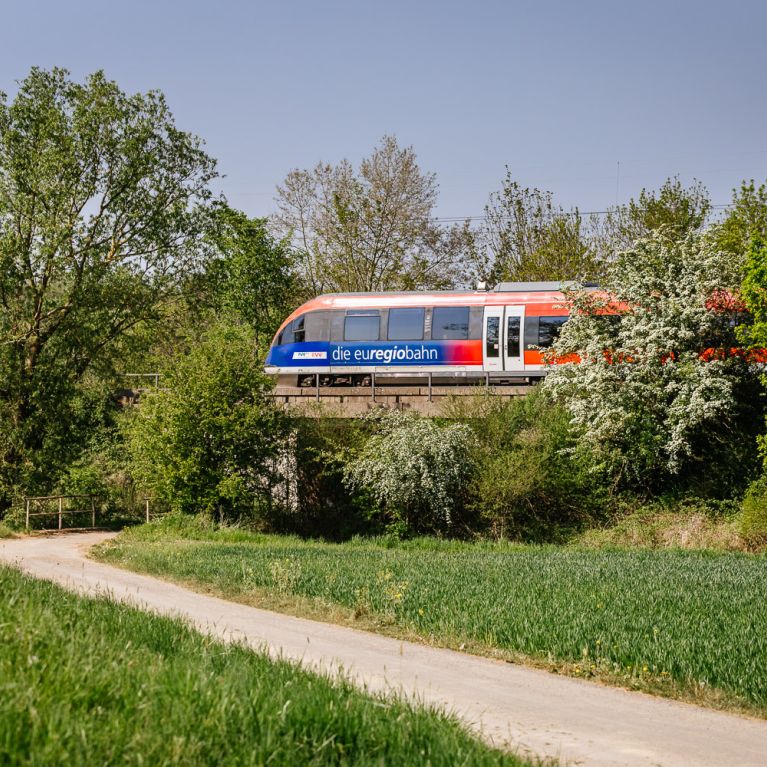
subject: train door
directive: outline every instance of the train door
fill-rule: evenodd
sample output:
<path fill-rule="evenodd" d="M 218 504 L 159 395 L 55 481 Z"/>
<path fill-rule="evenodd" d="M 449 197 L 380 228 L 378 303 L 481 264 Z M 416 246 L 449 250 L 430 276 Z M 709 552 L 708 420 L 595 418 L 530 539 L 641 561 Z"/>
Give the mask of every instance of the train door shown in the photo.
<path fill-rule="evenodd" d="M 519 373 L 524 372 L 523 341 L 524 313 L 524 306 L 489 306 L 485 308 L 483 336 L 483 356 L 484 370 L 488 372 L 506 372 Z"/>
<path fill-rule="evenodd" d="M 523 331 L 525 319 L 524 306 L 506 306 L 505 311 L 504 342 L 503 346 L 504 362 L 504 371 L 523 373 L 525 368 L 523 347 L 524 335 Z"/>
<path fill-rule="evenodd" d="M 490 306 L 485 307 L 483 337 L 483 367 L 486 372 L 504 371 L 504 361 L 502 337 L 504 314 L 504 307 Z"/>

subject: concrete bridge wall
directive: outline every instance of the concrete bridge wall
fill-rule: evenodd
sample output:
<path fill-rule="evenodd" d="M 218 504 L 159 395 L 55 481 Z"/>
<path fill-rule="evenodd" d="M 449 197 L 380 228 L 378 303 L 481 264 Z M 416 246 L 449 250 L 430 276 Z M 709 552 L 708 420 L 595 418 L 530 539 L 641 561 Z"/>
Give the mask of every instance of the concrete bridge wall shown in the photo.
<path fill-rule="evenodd" d="M 276 402 L 293 411 L 300 411 L 307 416 L 353 417 L 380 408 L 411 410 L 430 416 L 448 416 L 455 412 L 465 398 L 483 398 L 489 396 L 507 399 L 525 396 L 532 388 L 528 385 L 511 386 L 507 385 L 474 385 L 470 386 L 433 386 L 430 391 L 428 386 L 325 387 L 295 387 L 277 386 L 274 396 Z"/>

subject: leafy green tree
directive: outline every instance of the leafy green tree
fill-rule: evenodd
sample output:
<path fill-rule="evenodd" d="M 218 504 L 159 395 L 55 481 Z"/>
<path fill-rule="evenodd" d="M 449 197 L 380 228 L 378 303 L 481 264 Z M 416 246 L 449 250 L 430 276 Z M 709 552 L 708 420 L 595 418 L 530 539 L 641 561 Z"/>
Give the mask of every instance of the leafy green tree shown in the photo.
<path fill-rule="evenodd" d="M 173 361 L 163 378 L 163 387 L 143 396 L 140 406 L 126 414 L 125 431 L 131 470 L 137 484 L 177 512 L 208 514 L 221 521 L 245 520 L 266 523 L 275 504 L 274 497 L 284 481 L 280 467 L 288 434 L 288 423 L 283 413 L 274 406 L 269 396 L 273 384 L 263 373 L 262 360 L 257 356 L 254 332 L 245 326 L 219 324 L 210 328 L 193 348 Z"/>
<path fill-rule="evenodd" d="M 594 246 L 605 261 L 613 258 L 616 253 L 633 247 L 638 239 L 650 236 L 654 232 L 663 229 L 667 236 L 683 239 L 689 234 L 702 232 L 711 212 L 711 201 L 707 190 L 704 185 L 696 181 L 689 187 L 684 187 L 678 177 L 667 179 L 658 191 L 642 189 L 637 199 L 631 199 L 627 204 L 611 208 L 602 219 L 595 218 L 593 222 L 592 235 Z"/>
<path fill-rule="evenodd" d="M 603 266 L 598 260 L 587 238 L 588 233 L 584 222 L 578 210 L 566 211 L 555 205 L 551 192 L 522 187 L 511 175 L 509 168 L 500 191 L 491 195 L 490 200 L 485 208 L 485 219 L 479 231 L 475 233 L 475 242 L 468 249 L 474 278 L 493 284 L 505 280 L 517 281 L 594 279 L 601 274 Z"/>
<path fill-rule="evenodd" d="M 740 270 L 732 257 L 716 248 L 713 234 L 690 234 L 680 240 L 676 232 L 661 229 L 617 256 L 605 283 L 606 293 L 575 293 L 570 296 L 571 313 L 552 351 L 552 356 L 578 355 L 580 362 L 553 365 L 543 386 L 566 408 L 579 433 L 578 448 L 619 487 L 633 487 L 653 492 L 674 485 L 695 484 L 705 492 L 724 493 L 745 479 L 754 466 L 755 431 L 759 429 L 758 391 L 752 365 L 734 350 L 737 345 L 732 319 L 737 306 L 731 295 L 740 283 Z M 604 314 L 618 310 L 619 316 Z"/>
<path fill-rule="evenodd" d="M 762 184 L 756 188 L 754 181 L 742 182 L 740 189 L 733 190 L 732 205 L 717 231 L 717 242 L 721 248 L 742 257 L 748 249 L 753 239 L 756 238 L 762 242 L 767 242 L 767 184 Z"/>
<path fill-rule="evenodd" d="M 472 481 L 471 506 L 496 538 L 536 540 L 554 540 L 594 515 L 603 504 L 603 489 L 584 463 L 574 455 L 577 433 L 571 424 L 569 414 L 563 407 L 555 405 L 542 387 L 536 387 L 526 397 L 506 402 L 491 399 L 485 411 L 467 421 L 477 433 L 475 471 Z"/>
<path fill-rule="evenodd" d="M 81 84 L 71 81 L 64 69 L 34 69 L 21 84 L 12 103 L 0 94 L 0 431 L 0 515 L 8 505 L 15 486 L 42 486 L 77 450 L 79 427 L 90 419 L 85 391 L 95 392 L 98 382 L 111 375 L 117 360 L 139 337 L 138 329 L 156 316 L 158 304 L 197 262 L 215 164 L 204 152 L 199 139 L 178 129 L 161 93 L 127 95 L 99 71 Z"/>
<path fill-rule="evenodd" d="M 208 282 L 208 300 L 217 312 L 224 312 L 241 319 L 253 328 L 257 344 L 268 343 L 281 323 L 298 302 L 299 288 L 294 273 L 294 255 L 287 243 L 274 240 L 268 231 L 265 219 L 249 218 L 246 214 L 219 202 L 214 209 L 214 225 L 211 236 L 214 252 L 202 279 Z"/>
<path fill-rule="evenodd" d="M 739 327 L 739 337 L 746 344 L 752 347 L 767 348 L 767 245 L 758 236 L 754 236 L 746 254 L 743 279 L 740 295 L 750 316 L 750 322 Z"/>

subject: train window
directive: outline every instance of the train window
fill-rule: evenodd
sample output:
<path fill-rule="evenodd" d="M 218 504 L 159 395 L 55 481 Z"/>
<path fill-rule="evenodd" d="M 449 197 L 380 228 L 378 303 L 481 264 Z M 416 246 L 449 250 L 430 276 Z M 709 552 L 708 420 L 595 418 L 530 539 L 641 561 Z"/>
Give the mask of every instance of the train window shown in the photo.
<path fill-rule="evenodd" d="M 304 326 L 304 315 L 295 319 L 283 329 L 278 338 L 278 345 L 290 344 L 296 342 L 303 342 L 305 337 Z"/>
<path fill-rule="evenodd" d="M 330 312 L 324 311 L 313 311 L 306 314 L 305 335 L 305 340 L 310 342 L 330 340 Z"/>
<path fill-rule="evenodd" d="M 305 341 L 305 316 L 302 316 L 295 319 L 292 324 L 293 336 L 293 341 L 296 343 L 301 343 Z"/>
<path fill-rule="evenodd" d="M 433 309 L 432 316 L 432 340 L 467 340 L 469 336 L 469 307 L 438 307 Z"/>
<path fill-rule="evenodd" d="M 387 336 L 388 340 L 423 340 L 424 336 L 424 318 L 425 312 L 424 308 L 394 308 L 389 310 L 388 315 L 388 331 Z"/>
<path fill-rule="evenodd" d="M 520 358 L 520 319 L 519 315 L 514 317 L 508 317 L 507 334 L 507 356 L 511 358 Z"/>
<path fill-rule="evenodd" d="M 344 322 L 344 341 L 375 341 L 379 340 L 380 322 L 380 316 L 378 311 L 372 311 L 369 310 L 357 313 L 348 312 Z"/>
<path fill-rule="evenodd" d="M 488 317 L 486 329 L 486 357 L 491 358 L 495 358 L 500 356 L 500 345 L 499 341 L 500 321 L 500 317 Z"/>
<path fill-rule="evenodd" d="M 547 317 L 539 316 L 538 341 L 538 346 L 542 348 L 547 348 L 553 345 L 559 334 L 561 328 L 568 318 L 567 316 L 555 316 Z"/>

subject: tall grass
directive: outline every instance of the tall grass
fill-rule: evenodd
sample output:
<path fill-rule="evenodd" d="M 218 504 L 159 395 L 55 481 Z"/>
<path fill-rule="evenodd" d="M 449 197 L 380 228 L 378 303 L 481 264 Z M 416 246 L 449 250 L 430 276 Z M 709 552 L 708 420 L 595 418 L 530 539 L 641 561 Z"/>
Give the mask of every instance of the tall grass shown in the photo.
<path fill-rule="evenodd" d="M 183 533 L 151 526 L 126 533 L 101 551 L 105 559 L 138 570 L 184 581 L 246 602 L 263 593 L 308 599 L 321 607 L 339 606 L 389 632 L 397 630 L 441 644 L 521 654 L 582 676 L 599 675 L 622 684 L 749 709 L 767 715 L 767 557 L 687 551 L 589 551 L 567 548 L 479 544 L 422 540 L 399 544 L 359 540 L 344 544 L 304 542 L 294 538 L 251 536 L 241 531 L 193 531 L 196 540 L 180 537 Z"/>
<path fill-rule="evenodd" d="M 225 645 L 196 633 L 178 621 L 154 616 L 109 601 L 80 598 L 53 585 L 31 579 L 10 568 L 0 567 L 0 765 L 309 765 L 344 764 L 520 765 L 519 758 L 490 749 L 470 736 L 453 720 L 396 700 L 366 696 L 348 684 L 309 674 L 286 662 L 275 662 L 240 646 Z"/>

